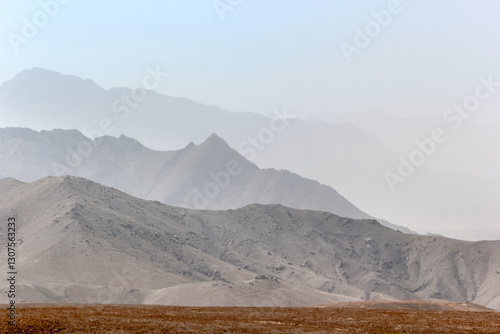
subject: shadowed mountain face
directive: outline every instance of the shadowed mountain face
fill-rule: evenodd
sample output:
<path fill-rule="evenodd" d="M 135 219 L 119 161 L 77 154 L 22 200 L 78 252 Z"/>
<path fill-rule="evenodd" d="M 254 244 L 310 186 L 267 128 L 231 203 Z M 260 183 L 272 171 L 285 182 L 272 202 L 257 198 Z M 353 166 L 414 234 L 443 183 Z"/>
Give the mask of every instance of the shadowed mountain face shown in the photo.
<path fill-rule="evenodd" d="M 500 242 L 468 242 L 438 237 L 408 235 L 385 228 L 373 220 L 353 220 L 324 212 L 295 210 L 279 205 L 252 205 L 237 210 L 221 211 L 199 211 L 168 206 L 155 202 L 142 200 L 82 178 L 63 176 L 45 178 L 32 183 L 25 183 L 9 178 L 0 180 L 0 217 L 15 217 L 18 247 L 19 299 L 32 302 L 58 301 L 63 302 L 140 303 L 198 305 L 304 305 L 356 300 L 432 298 L 451 300 L 467 300 L 494 308 L 500 309 Z M 1 235 L 6 234 L 6 224 L 0 226 Z M 1 263 L 0 270 L 7 272 L 6 263 Z"/>
<path fill-rule="evenodd" d="M 150 150 L 131 138 L 123 136 L 116 138 L 108 136 L 90 140 L 77 131 L 54 130 L 37 132 L 22 128 L 0 129 L 0 156 L 3 162 L 0 172 L 2 177 L 11 177 L 25 181 L 33 181 L 50 175 L 67 174 L 84 177 L 99 183 L 116 188 L 138 197 L 177 206 L 205 209 L 233 209 L 254 203 L 269 204 L 280 204 L 300 209 L 311 209 L 327 211 L 343 216 L 354 218 L 368 218 L 371 217 L 360 210 L 331 188 L 312 180 L 306 179 L 284 170 L 260 169 L 232 149 L 218 136 L 212 135 L 200 145 L 190 144 L 182 150 L 162 152 Z"/>

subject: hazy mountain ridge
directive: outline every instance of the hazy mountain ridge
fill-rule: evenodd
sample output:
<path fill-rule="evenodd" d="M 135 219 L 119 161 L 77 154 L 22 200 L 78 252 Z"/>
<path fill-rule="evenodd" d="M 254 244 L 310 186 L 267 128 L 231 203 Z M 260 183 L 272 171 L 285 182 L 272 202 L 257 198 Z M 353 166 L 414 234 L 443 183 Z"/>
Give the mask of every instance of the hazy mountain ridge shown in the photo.
<path fill-rule="evenodd" d="M 1 177 L 12 177 L 25 181 L 32 181 L 59 173 L 84 177 L 99 183 L 119 189 L 137 197 L 160 201 L 167 204 L 194 208 L 217 209 L 233 209 L 254 203 L 271 204 L 281 204 L 300 209 L 316 209 L 354 218 L 370 218 L 369 214 L 364 213 L 331 188 L 309 179 L 304 178 L 284 170 L 260 169 L 233 150 L 220 138 L 214 134 L 200 145 L 191 144 L 180 150 L 163 152 L 150 150 L 135 140 L 124 136 L 117 138 L 107 136 L 90 140 L 77 131 L 56 130 L 36 132 L 30 129 L 14 128 L 0 129 L 0 156 L 4 162 L 0 171 Z M 81 142 L 91 146 L 91 153 L 81 155 L 76 152 Z M 216 196 L 212 196 L 216 190 Z"/>
<path fill-rule="evenodd" d="M 465 171 L 484 171 L 484 175 L 496 175 L 496 163 L 481 164 L 483 156 L 470 139 L 479 137 L 490 157 L 498 156 L 498 140 L 488 140 L 496 128 L 476 127 L 471 123 L 464 126 L 446 143 L 447 149 L 441 148 L 411 175 L 392 192 L 384 176 L 387 171 L 397 173 L 400 164 L 398 153 L 381 143 L 391 143 L 408 148 L 398 152 L 404 159 L 415 149 L 413 140 L 427 137 L 434 126 L 443 125 L 435 119 L 422 118 L 414 125 L 383 113 L 348 114 L 350 125 L 341 119 L 341 124 L 331 124 L 293 119 L 293 112 L 278 106 L 275 119 L 258 114 L 230 112 L 185 99 L 167 96 L 148 91 L 144 101 L 127 105 L 122 98 L 133 91 L 127 88 L 102 89 L 90 81 L 38 68 L 22 72 L 0 87 L 0 124 L 31 127 L 35 129 L 76 128 L 89 137 L 101 136 L 106 129 L 114 136 L 125 134 L 154 149 L 179 149 L 191 142 L 199 143 L 215 132 L 232 147 L 261 168 L 284 169 L 330 186 L 370 214 L 406 226 L 423 233 L 429 231 L 467 239 L 500 239 L 500 231 L 494 223 L 500 215 L 500 208 L 495 203 L 499 197 L 500 179 L 486 179 L 447 172 L 439 168 L 447 161 Z M 479 231 L 472 222 L 476 220 L 479 212 L 483 228 Z M 276 131 L 271 132 L 271 121 Z"/>
<path fill-rule="evenodd" d="M 434 298 L 450 300 L 468 300 L 493 308 L 500 309 L 500 242 L 469 242 L 439 237 L 408 235 L 385 228 L 373 220 L 354 220 L 323 212 L 297 210 L 278 205 L 252 205 L 238 210 L 220 211 L 200 211 L 171 207 L 155 202 L 141 200 L 118 191 L 81 178 L 64 176 L 46 178 L 29 184 L 10 179 L 0 179 L 0 216 L 16 216 L 19 242 L 19 271 L 23 278 L 20 293 L 23 300 L 34 301 L 94 302 L 101 297 L 101 302 L 170 303 L 189 305 L 301 305 L 365 299 L 393 299 Z M 0 230 L 3 235 L 6 231 L 3 224 Z"/>
<path fill-rule="evenodd" d="M 500 178 L 500 159 L 494 159 L 493 152 L 500 152 L 500 124 L 479 124 L 475 122 L 475 117 L 471 117 L 463 121 L 457 131 L 450 131 L 450 139 L 427 164 L 431 170 L 458 172 L 471 176 L 496 178 Z M 368 112 L 332 113 L 318 113 L 310 115 L 309 119 L 334 124 L 351 124 L 374 136 L 386 146 L 397 152 L 407 152 L 415 149 L 415 140 L 421 140 L 428 137 L 434 128 L 448 128 L 449 124 L 444 121 L 442 117 L 430 116 L 410 117 L 406 118 L 378 111 Z M 456 154 L 458 150 L 462 154 Z"/>

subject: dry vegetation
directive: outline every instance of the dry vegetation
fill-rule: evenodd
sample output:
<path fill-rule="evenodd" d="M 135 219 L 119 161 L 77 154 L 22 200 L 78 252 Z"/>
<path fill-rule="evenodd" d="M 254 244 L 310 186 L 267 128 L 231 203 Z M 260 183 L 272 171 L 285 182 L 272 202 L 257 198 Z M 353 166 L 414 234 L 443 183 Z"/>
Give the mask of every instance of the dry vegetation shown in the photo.
<path fill-rule="evenodd" d="M 356 307 L 326 308 L 238 308 L 212 307 L 184 307 L 132 305 L 52 305 L 27 304 L 18 309 L 18 319 L 16 327 L 8 326 L 6 318 L 0 324 L 0 331 L 6 333 L 225 333 L 379 333 L 500 333 L 500 313 L 492 311 L 442 311 L 398 309 L 372 309 Z"/>

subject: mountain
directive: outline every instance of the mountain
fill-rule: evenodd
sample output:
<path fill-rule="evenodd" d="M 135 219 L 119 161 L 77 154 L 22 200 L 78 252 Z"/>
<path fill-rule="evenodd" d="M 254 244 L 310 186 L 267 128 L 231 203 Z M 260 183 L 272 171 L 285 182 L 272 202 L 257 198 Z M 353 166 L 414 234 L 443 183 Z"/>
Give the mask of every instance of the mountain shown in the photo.
<path fill-rule="evenodd" d="M 201 143 L 214 132 L 248 160 L 261 168 L 283 169 L 328 185 L 370 214 L 423 233 L 430 232 L 471 240 L 500 239 L 500 230 L 497 224 L 500 208 L 496 203 L 500 197 L 499 157 L 497 127 L 476 126 L 468 121 L 457 131 L 449 129 L 450 122 L 444 125 L 449 139 L 438 147 L 435 153 L 416 168 L 412 174 L 392 190 L 386 178 L 387 172 L 398 173 L 402 158 L 406 158 L 418 148 L 413 141 L 427 139 L 434 127 L 443 126 L 443 120 L 431 118 L 402 119 L 386 114 L 351 115 L 339 120 L 302 120 L 293 117 L 293 110 L 280 107 L 274 110 L 275 118 L 259 114 L 230 112 L 213 106 L 208 106 L 186 99 L 167 96 L 153 92 L 119 88 L 103 89 L 91 81 L 38 68 L 22 72 L 0 86 L 0 126 L 23 126 L 38 130 L 59 128 L 76 129 L 88 137 L 94 138 L 106 135 L 117 137 L 124 135 L 156 150 L 184 149 L 190 142 Z M 207 201 L 198 198 L 197 202 L 201 204 Z M 176 205 L 186 200 L 176 199 Z M 140 181 L 136 187 L 145 186 Z"/>
<path fill-rule="evenodd" d="M 84 80 L 71 75 L 63 75 L 56 72 L 39 68 L 34 68 L 22 72 L 0 86 L 0 105 L 2 109 L 0 116 L 0 124 L 12 126 L 28 127 L 39 130 L 60 128 L 67 129 L 77 129 L 91 138 L 104 135 L 118 136 L 124 134 L 137 139 L 149 147 L 162 150 L 178 149 L 185 146 L 191 141 L 200 142 L 213 133 L 230 133 L 232 137 L 241 137 L 248 129 L 261 128 L 267 125 L 269 119 L 261 115 L 245 113 L 241 114 L 223 110 L 217 107 L 207 106 L 187 99 L 168 96 L 144 89 L 144 97 L 137 97 L 132 89 L 120 87 L 105 90 L 90 80 Z"/>
<path fill-rule="evenodd" d="M 151 304 L 204 305 L 297 306 L 334 303 L 338 301 L 412 299 L 468 300 L 488 307 L 500 309 L 500 241 L 469 242 L 433 236 L 408 235 L 383 227 L 374 220 L 358 220 L 343 218 L 327 212 L 298 210 L 278 205 L 251 205 L 237 210 L 221 211 L 194 210 L 169 206 L 153 201 L 142 200 L 82 178 L 67 176 L 45 178 L 32 183 L 25 183 L 10 178 L 0 179 L 0 217 L 16 217 L 18 291 L 19 302 L 144 303 Z M 8 282 L 4 281 L 0 286 L 4 300 Z M 1 236 L 7 232 L 7 224 L 0 224 Z M 4 261 L 0 266 L 1 272 L 8 272 Z"/>
<path fill-rule="evenodd" d="M 190 144 L 181 150 L 160 152 L 149 149 L 133 139 L 122 135 L 118 138 L 107 136 L 91 140 L 75 130 L 34 131 L 26 128 L 0 128 L 0 158 L 2 162 L 0 173 L 0 177 L 10 177 L 29 182 L 51 175 L 67 174 L 86 178 L 121 190 L 134 196 L 177 206 L 204 209 L 233 209 L 254 203 L 269 204 L 282 204 L 293 208 L 321 210 L 352 218 L 371 218 L 330 187 L 284 170 L 260 169 L 228 146 L 224 140 L 213 134 L 200 145 Z"/>
<path fill-rule="evenodd" d="M 212 106 L 207 106 L 187 99 L 168 96 L 145 90 L 144 97 L 138 97 L 135 90 L 124 88 L 113 88 L 106 90 L 97 86 L 90 80 L 85 80 L 39 68 L 34 68 L 22 72 L 0 86 L 0 104 L 2 111 L 0 122 L 4 126 L 27 127 L 38 130 L 59 128 L 66 129 L 77 129 L 91 139 L 103 135 L 125 135 L 136 139 L 148 147 L 159 150 L 179 149 L 191 142 L 200 143 L 215 132 L 247 159 L 264 167 L 275 167 L 273 163 L 288 155 L 297 158 L 297 164 L 316 165 L 334 176 L 343 187 L 346 179 L 357 177 L 359 183 L 369 184 L 372 178 L 379 175 L 369 171 L 364 173 L 367 164 L 373 169 L 386 168 L 387 160 L 394 158 L 393 153 L 373 137 L 354 126 L 346 124 L 334 125 L 318 122 L 311 122 L 294 118 L 293 112 L 281 107 L 275 109 L 273 118 L 261 114 L 231 112 Z M 291 164 L 287 169 L 296 172 Z M 337 184 L 328 184 L 335 188 Z"/>
<path fill-rule="evenodd" d="M 425 164 L 432 170 L 455 172 L 479 177 L 500 178 L 500 159 L 498 154 L 500 150 L 500 124 L 478 124 L 475 117 L 471 117 L 462 121 L 457 129 L 449 132 L 449 139 L 444 147 L 440 147 L 439 154 L 435 155 L 432 160 Z M 443 118 L 434 116 L 402 117 L 378 111 L 368 112 L 334 113 L 315 113 L 310 116 L 310 120 L 325 122 L 331 124 L 351 124 L 374 136 L 382 143 L 396 152 L 409 152 L 415 148 L 415 141 L 428 137 L 432 130 L 437 127 L 444 128 L 449 127 L 450 123 L 445 122 Z"/>
<path fill-rule="evenodd" d="M 500 124 L 480 124 L 475 122 L 475 118 L 464 119 L 462 125 L 456 129 L 449 129 L 449 124 L 440 117 L 421 117 L 405 118 L 378 111 L 366 112 L 338 113 L 318 113 L 311 115 L 310 119 L 335 124 L 351 124 L 371 134 L 402 157 L 408 159 L 409 154 L 417 150 L 416 140 L 423 142 L 429 138 L 433 129 L 443 128 L 448 139 L 444 143 L 436 145 L 435 152 L 426 159 L 423 166 L 417 166 L 415 174 L 397 186 L 396 191 L 390 192 L 387 186 L 378 193 L 385 203 L 392 205 L 392 209 L 385 217 L 393 221 L 404 222 L 409 226 L 419 226 L 418 230 L 428 230 L 457 238 L 473 240 L 490 239 L 500 240 L 500 231 L 497 222 L 500 211 L 497 203 L 500 196 Z M 337 189 L 366 209 L 375 214 L 381 214 L 376 209 L 368 205 L 352 193 L 343 191 L 342 186 Z M 395 172 L 401 163 L 397 162 L 388 171 Z M 306 176 L 311 175 L 306 170 L 298 170 L 300 174 Z M 318 175 L 321 181 L 329 183 Z"/>

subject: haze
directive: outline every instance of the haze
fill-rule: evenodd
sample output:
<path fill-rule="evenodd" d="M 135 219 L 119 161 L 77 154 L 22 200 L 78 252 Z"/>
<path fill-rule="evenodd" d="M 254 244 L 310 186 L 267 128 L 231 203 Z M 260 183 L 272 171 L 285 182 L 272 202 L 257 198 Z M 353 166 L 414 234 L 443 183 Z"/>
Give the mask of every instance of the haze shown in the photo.
<path fill-rule="evenodd" d="M 368 214 L 423 233 L 434 232 L 465 239 L 500 239 L 495 210 L 500 181 L 500 83 L 500 20 L 500 5 L 494 1 L 355 1 L 275 1 L 271 2 L 231 1 L 150 1 L 146 4 L 132 1 L 82 2 L 47 1 L 5 1 L 1 3 L 0 82 L 7 82 L 23 71 L 35 67 L 92 80 L 105 89 L 116 87 L 141 87 L 147 68 L 161 69 L 169 75 L 153 90 L 169 96 L 181 97 L 236 113 L 250 112 L 272 117 L 274 109 L 284 110 L 300 119 L 317 121 L 324 125 L 299 126 L 269 145 L 252 161 L 262 168 L 282 168 L 330 186 Z M 245 121 L 236 121 L 233 129 L 224 128 L 226 118 L 216 118 L 220 124 L 204 128 L 199 120 L 190 134 L 177 133 L 176 141 L 167 141 L 141 115 L 109 135 L 128 135 L 150 148 L 158 150 L 179 149 L 193 141 L 198 144 L 218 129 L 224 133 L 217 133 L 235 150 L 248 133 L 238 127 Z M 46 131 L 58 127 L 86 130 L 82 120 L 62 124 L 59 115 L 42 108 L 35 113 L 44 120 L 34 123 L 34 115 L 9 112 L 4 105 L 0 112 L 0 127 L 17 126 Z M 419 147 L 414 141 L 427 142 L 437 128 L 442 129 L 447 139 L 434 145 L 412 173 L 390 191 L 386 171 L 396 175 L 401 159 L 408 159 Z M 355 128 L 342 133 L 334 144 L 332 137 L 315 138 L 308 143 L 315 147 L 306 147 L 303 140 L 329 125 L 347 124 Z M 38 19 L 47 5 L 53 13 L 27 37 L 25 25 Z M 477 101 L 477 105 L 460 115 L 452 108 Z M 369 138 L 372 142 L 359 151 L 353 149 Z M 96 109 L 94 117 L 101 117 L 106 109 Z M 360 46 L 359 31 L 368 36 Z"/>
<path fill-rule="evenodd" d="M 116 0 L 103 2 L 68 1 L 27 44 L 21 44 L 15 53 L 9 38 L 10 33 L 22 34 L 23 17 L 31 18 L 41 8 L 38 1 L 3 1 L 0 7 L 1 32 L 0 57 L 0 83 L 8 80 L 21 70 L 37 66 L 93 80 L 105 88 L 120 86 L 134 87 L 138 85 L 146 65 L 157 64 L 170 73 L 169 80 L 157 90 L 172 96 L 186 97 L 205 104 L 216 105 L 226 110 L 265 113 L 285 105 L 299 115 L 305 116 L 318 112 L 382 111 L 405 116 L 432 115 L 441 116 L 444 110 L 475 88 L 478 75 L 491 75 L 500 78 L 500 21 L 500 5 L 495 1 L 363 1 L 350 2 L 340 1 L 231 1 L 236 5 L 219 16 L 215 7 L 216 1 L 150 1 L 146 3 Z M 401 12 L 392 15 L 388 25 L 348 63 L 339 46 L 342 42 L 353 44 L 356 27 L 363 29 L 372 18 L 371 14 L 388 8 L 394 2 Z M 499 121 L 500 96 L 496 96 L 474 116 L 474 121 Z"/>

